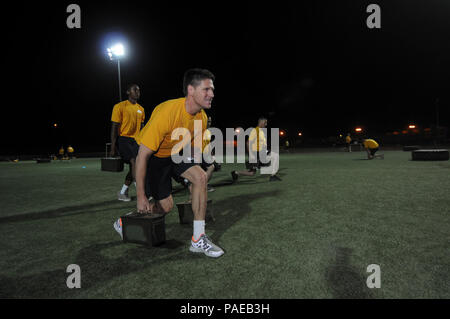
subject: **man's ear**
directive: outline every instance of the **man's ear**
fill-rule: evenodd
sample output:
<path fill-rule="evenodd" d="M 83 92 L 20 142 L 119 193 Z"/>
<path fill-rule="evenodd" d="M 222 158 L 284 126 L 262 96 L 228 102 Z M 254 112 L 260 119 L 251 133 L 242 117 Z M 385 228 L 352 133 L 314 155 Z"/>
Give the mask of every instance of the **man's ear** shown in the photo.
<path fill-rule="evenodd" d="M 190 96 L 188 95 L 193 95 L 193 94 L 195 90 L 194 86 L 193 86 L 189 84 L 187 87 L 187 95 Z"/>

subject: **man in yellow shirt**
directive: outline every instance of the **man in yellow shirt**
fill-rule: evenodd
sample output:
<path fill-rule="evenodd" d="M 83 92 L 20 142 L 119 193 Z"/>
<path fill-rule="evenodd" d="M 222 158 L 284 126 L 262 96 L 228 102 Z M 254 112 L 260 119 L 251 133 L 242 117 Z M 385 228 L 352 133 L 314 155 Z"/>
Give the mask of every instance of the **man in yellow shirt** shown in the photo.
<path fill-rule="evenodd" d="M 118 199 L 122 201 L 130 201 L 131 199 L 128 194 L 128 188 L 135 179 L 135 162 L 139 147 L 135 139 L 143 126 L 145 118 L 145 111 L 143 107 L 137 103 L 137 102 L 140 97 L 140 90 L 139 86 L 135 84 L 128 85 L 127 92 L 128 99 L 119 103 L 114 106 L 111 118 L 112 123 L 111 132 L 111 147 L 110 156 L 114 157 L 117 150 L 123 161 L 129 165 L 129 171 L 125 178 L 124 184 L 118 194 Z"/>
<path fill-rule="evenodd" d="M 351 152 L 351 143 L 352 139 L 351 138 L 350 133 L 348 133 L 345 139 L 346 140 L 347 150 L 349 152 Z"/>
<path fill-rule="evenodd" d="M 380 154 L 376 155 L 375 154 L 379 149 L 379 145 L 375 140 L 371 139 L 364 139 L 363 141 L 363 145 L 365 148 L 367 152 L 368 158 L 370 160 L 375 158 L 379 158 L 384 159 L 384 154 Z"/>
<path fill-rule="evenodd" d="M 67 152 L 69 159 L 72 159 L 74 152 L 73 146 L 72 148 L 70 144 L 67 149 Z"/>
<path fill-rule="evenodd" d="M 202 253 L 210 257 L 220 257 L 224 252 L 221 248 L 214 244 L 205 233 L 205 220 L 207 200 L 207 174 L 200 166 L 200 162 L 184 153 L 186 149 L 196 145 L 199 138 L 201 149 L 202 135 L 206 129 L 207 121 L 205 109 L 210 109 L 214 94 L 214 76 L 210 71 L 202 69 L 191 69 L 185 72 L 183 80 L 183 90 L 186 97 L 164 102 L 158 105 L 153 111 L 150 119 L 140 133 L 137 140 L 140 146 L 136 162 L 137 212 L 169 213 L 173 207 L 172 188 L 172 175 L 179 176 L 188 180 L 192 183 L 192 210 L 194 214 L 193 229 L 193 235 L 191 239 L 190 251 L 196 253 Z M 183 150 L 184 161 L 177 163 L 173 160 Z M 115 230 L 122 234 L 120 219 L 114 223 Z M 194 124 L 198 127 L 201 123 L 201 133 L 194 129 Z M 182 142 L 180 142 L 180 129 L 184 130 Z M 155 202 L 149 202 L 149 196 L 154 198 Z M 189 134 L 191 139 L 185 139 Z"/>
<path fill-rule="evenodd" d="M 61 148 L 60 147 L 58 154 L 59 154 L 59 158 L 61 161 L 64 157 L 65 151 L 64 152 L 64 148 L 62 145 Z"/>
<path fill-rule="evenodd" d="M 201 166 L 206 173 L 208 183 L 211 178 L 215 168 L 214 161 L 214 157 L 210 152 L 210 146 L 212 135 L 209 129 L 210 125 L 211 127 L 212 119 L 210 115 L 207 120 L 207 128 L 203 134 L 203 147 L 202 145 L 203 153 L 203 158 Z M 186 187 L 189 187 L 189 191 L 192 192 L 192 186 L 187 179 L 184 179 L 179 176 L 172 176 L 174 180 Z M 207 188 L 208 192 L 212 192 L 216 190 L 207 183 Z M 208 161 L 206 161 L 206 156 L 209 156 Z"/>
<path fill-rule="evenodd" d="M 233 182 L 237 180 L 239 176 L 254 176 L 257 170 L 263 165 L 258 157 L 260 150 L 267 152 L 267 143 L 266 138 L 262 129 L 267 127 L 268 122 L 266 118 L 262 117 L 258 119 L 258 126 L 251 131 L 248 141 L 249 157 L 249 162 L 245 163 L 248 169 L 243 171 L 231 171 Z M 276 152 L 271 152 L 267 157 L 271 162 L 271 166 L 274 168 L 270 177 L 268 181 L 282 181 L 276 174 L 278 168 L 279 156 Z M 254 154 L 256 154 L 257 158 L 253 158 Z"/>

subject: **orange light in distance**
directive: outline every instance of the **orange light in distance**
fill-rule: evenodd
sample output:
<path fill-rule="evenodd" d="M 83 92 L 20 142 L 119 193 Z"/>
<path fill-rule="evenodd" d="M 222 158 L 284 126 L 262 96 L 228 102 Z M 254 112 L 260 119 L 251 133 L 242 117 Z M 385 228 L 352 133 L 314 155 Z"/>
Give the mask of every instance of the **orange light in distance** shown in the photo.
<path fill-rule="evenodd" d="M 302 133 L 300 132 L 299 131 L 298 136 L 302 136 Z"/>
<path fill-rule="evenodd" d="M 285 135 L 284 131 L 280 131 L 279 135 L 280 133 L 280 136 L 284 136 Z"/>
<path fill-rule="evenodd" d="M 415 129 L 416 127 L 416 125 L 409 125 L 408 128 L 411 129 Z"/>
<path fill-rule="evenodd" d="M 55 123 L 52 125 L 56 128 L 58 126 L 57 123 Z"/>
<path fill-rule="evenodd" d="M 362 128 L 359 127 L 354 130 L 357 132 L 362 132 Z"/>

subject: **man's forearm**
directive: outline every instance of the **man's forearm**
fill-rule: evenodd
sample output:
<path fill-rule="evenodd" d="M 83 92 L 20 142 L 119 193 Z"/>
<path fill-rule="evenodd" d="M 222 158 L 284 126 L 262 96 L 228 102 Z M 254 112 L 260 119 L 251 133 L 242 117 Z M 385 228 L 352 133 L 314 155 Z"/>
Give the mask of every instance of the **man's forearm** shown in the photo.
<path fill-rule="evenodd" d="M 111 147 L 110 156 L 115 156 L 116 152 L 116 144 L 117 138 L 119 134 L 119 123 L 113 122 L 112 121 L 111 134 Z"/>
<path fill-rule="evenodd" d="M 112 147 L 113 145 L 115 146 L 118 135 L 118 131 L 116 126 L 114 125 L 112 125 L 111 132 L 111 143 Z"/>
<path fill-rule="evenodd" d="M 140 197 L 145 196 L 145 179 L 147 172 L 147 164 L 150 157 L 153 153 L 153 151 L 142 145 L 141 145 L 139 149 L 139 151 L 138 155 L 136 159 L 136 174 L 135 178 L 136 182 L 136 188 L 137 196 Z"/>

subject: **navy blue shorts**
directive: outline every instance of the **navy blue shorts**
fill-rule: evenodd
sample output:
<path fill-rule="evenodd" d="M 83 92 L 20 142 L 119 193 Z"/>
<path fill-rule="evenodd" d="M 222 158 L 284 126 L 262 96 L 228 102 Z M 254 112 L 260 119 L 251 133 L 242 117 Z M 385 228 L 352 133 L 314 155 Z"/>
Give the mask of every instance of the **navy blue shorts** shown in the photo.
<path fill-rule="evenodd" d="M 147 165 L 147 169 L 145 191 L 147 197 L 152 196 L 156 200 L 162 200 L 170 196 L 172 192 L 172 177 L 176 180 L 180 180 L 181 176 L 185 171 L 194 166 L 200 164 L 189 162 L 191 163 L 186 163 L 182 162 L 178 164 L 174 163 L 171 157 L 163 158 L 159 158 L 152 155 L 149 159 Z"/>
<path fill-rule="evenodd" d="M 136 159 L 139 150 L 139 146 L 136 142 L 134 138 L 130 137 L 119 136 L 117 139 L 117 146 L 119 154 L 124 162 L 129 164 L 131 159 Z"/>

